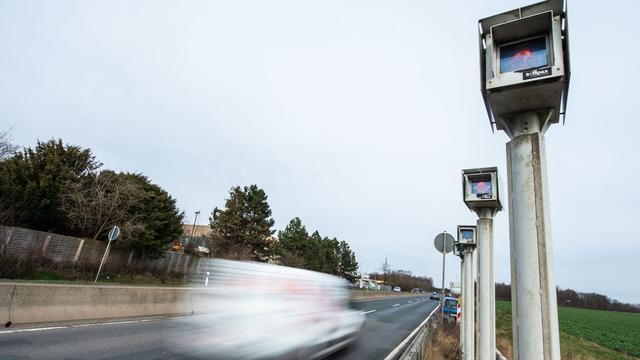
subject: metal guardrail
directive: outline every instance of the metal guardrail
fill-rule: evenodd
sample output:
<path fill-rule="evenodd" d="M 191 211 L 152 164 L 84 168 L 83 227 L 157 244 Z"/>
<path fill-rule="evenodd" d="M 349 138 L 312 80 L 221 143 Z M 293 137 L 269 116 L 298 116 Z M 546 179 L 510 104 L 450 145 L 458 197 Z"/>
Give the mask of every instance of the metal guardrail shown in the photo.
<path fill-rule="evenodd" d="M 438 305 L 417 328 L 413 330 L 411 334 L 394 349 L 384 360 L 422 360 L 424 357 L 425 344 L 428 340 L 433 328 L 434 323 L 436 323 L 434 314 L 436 314 L 442 305 Z"/>

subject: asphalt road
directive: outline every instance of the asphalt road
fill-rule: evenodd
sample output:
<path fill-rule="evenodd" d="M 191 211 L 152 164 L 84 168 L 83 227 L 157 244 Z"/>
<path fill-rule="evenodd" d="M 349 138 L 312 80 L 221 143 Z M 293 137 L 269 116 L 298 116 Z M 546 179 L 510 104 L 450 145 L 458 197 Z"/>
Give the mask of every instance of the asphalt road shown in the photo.
<path fill-rule="evenodd" d="M 343 360 L 348 359 L 383 359 L 415 329 L 437 306 L 437 301 L 429 300 L 429 295 L 402 297 L 356 302 L 352 303 L 353 307 L 364 312 L 367 319 L 361 336 L 355 343 L 335 354 L 330 358 Z"/>
<path fill-rule="evenodd" d="M 172 352 L 167 340 L 172 334 L 189 332 L 184 323 L 175 318 L 165 319 L 124 321 L 99 324 L 73 325 L 47 328 L 6 330 L 0 331 L 0 359 L 184 359 L 183 355 Z M 412 330 L 416 328 L 438 304 L 424 296 L 412 296 L 353 302 L 353 307 L 363 312 L 366 317 L 366 323 L 361 337 L 347 348 L 331 356 L 330 359 L 382 359 L 398 345 Z"/>

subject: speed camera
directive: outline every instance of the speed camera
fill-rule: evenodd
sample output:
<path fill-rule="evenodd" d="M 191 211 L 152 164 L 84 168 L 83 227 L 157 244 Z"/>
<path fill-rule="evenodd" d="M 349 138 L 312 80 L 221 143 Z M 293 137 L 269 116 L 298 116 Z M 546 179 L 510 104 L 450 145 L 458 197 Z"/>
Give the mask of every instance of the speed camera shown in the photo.
<path fill-rule="evenodd" d="M 511 131 L 510 124 L 515 114 L 529 111 L 538 113 L 543 120 L 542 132 L 552 123 L 559 122 L 559 114 L 564 114 L 569 82 L 569 62 L 567 16 L 565 0 L 549 0 L 503 13 L 480 20 L 479 25 L 481 86 L 484 100 L 491 121 L 500 130 Z"/>
<path fill-rule="evenodd" d="M 500 200 L 498 171 L 496 167 L 487 168 L 467 169 L 462 171 L 463 199 L 465 203 L 470 209 L 491 208 L 498 210 L 502 209 Z"/>
<path fill-rule="evenodd" d="M 465 245 L 476 245 L 476 226 L 468 225 L 458 225 L 458 233 L 456 241 L 456 244 Z"/>

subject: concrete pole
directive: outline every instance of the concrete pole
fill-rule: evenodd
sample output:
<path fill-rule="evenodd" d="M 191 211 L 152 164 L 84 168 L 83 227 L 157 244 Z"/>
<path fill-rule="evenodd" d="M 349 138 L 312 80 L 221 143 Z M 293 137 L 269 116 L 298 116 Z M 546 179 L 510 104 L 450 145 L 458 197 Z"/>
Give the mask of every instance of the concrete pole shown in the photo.
<path fill-rule="evenodd" d="M 464 250 L 462 264 L 463 268 L 462 275 L 463 280 L 462 297 L 462 325 L 461 336 L 464 340 L 464 346 L 462 347 L 463 355 L 462 360 L 473 360 L 475 356 L 474 325 L 474 315 L 475 311 L 474 294 L 473 263 L 473 255 L 472 251 Z"/>
<path fill-rule="evenodd" d="M 511 141 L 507 143 L 507 156 L 508 176 L 512 290 L 512 309 L 514 349 L 514 359 L 560 359 L 560 353 L 556 295 L 553 266 L 553 260 L 547 190 L 545 146 L 539 116 L 534 112 L 522 114 L 514 119 Z"/>
<path fill-rule="evenodd" d="M 495 359 L 495 292 L 493 262 L 493 219 L 495 210 L 490 208 L 477 209 L 478 218 L 477 223 L 478 288 L 478 328 L 477 351 L 479 360 L 491 360 Z"/>

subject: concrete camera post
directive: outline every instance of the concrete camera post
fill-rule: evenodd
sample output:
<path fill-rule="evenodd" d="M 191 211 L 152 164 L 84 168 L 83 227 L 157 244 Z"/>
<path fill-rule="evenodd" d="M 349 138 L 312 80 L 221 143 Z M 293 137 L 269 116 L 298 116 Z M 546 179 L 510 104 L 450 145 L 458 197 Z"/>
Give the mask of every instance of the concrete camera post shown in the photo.
<path fill-rule="evenodd" d="M 495 343 L 495 292 L 493 262 L 493 219 L 496 213 L 502 209 L 500 198 L 500 191 L 498 171 L 495 167 L 462 170 L 463 199 L 468 208 L 476 213 L 478 217 L 476 229 L 478 283 L 478 295 L 476 300 L 478 319 L 476 346 L 477 358 L 481 360 L 494 359 L 496 350 Z"/>
<path fill-rule="evenodd" d="M 566 4 L 563 0 L 549 0 L 479 20 L 480 68 L 482 93 L 491 124 L 508 135 L 507 151 L 510 233 L 514 359 L 560 359 L 559 337 L 552 248 L 548 207 L 544 133 L 565 114 L 570 75 L 568 27 Z"/>
<path fill-rule="evenodd" d="M 473 360 L 475 352 L 474 329 L 475 325 L 474 318 L 475 309 L 474 296 L 473 257 L 473 253 L 476 246 L 476 226 L 466 225 L 459 225 L 456 240 L 454 244 L 460 253 L 461 261 L 462 302 L 461 325 L 461 341 L 462 359 L 469 360 Z"/>

